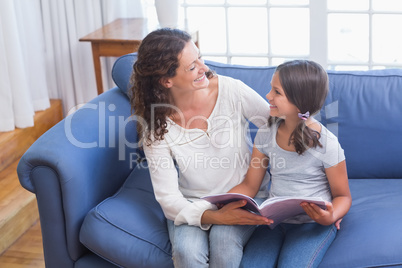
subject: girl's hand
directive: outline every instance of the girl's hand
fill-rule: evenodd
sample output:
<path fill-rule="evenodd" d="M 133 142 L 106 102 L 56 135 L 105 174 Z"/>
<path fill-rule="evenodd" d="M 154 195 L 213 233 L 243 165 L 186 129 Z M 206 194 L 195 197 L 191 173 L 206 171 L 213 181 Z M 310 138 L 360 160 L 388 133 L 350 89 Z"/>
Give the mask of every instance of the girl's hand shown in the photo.
<path fill-rule="evenodd" d="M 323 209 L 316 205 L 312 203 L 302 202 L 300 205 L 304 210 L 307 214 L 309 216 L 316 222 L 323 225 L 330 225 L 334 223 L 336 219 L 334 219 L 334 209 L 332 203 L 328 202 L 326 202 L 326 210 Z M 338 228 L 340 221 L 337 222 L 338 225 L 337 228 Z"/>
<path fill-rule="evenodd" d="M 247 203 L 244 199 L 239 201 L 233 202 L 223 206 L 217 210 L 209 210 L 205 211 L 202 217 L 202 224 L 211 224 L 234 225 L 270 225 L 273 221 L 264 217 L 250 212 L 241 208 Z"/>
<path fill-rule="evenodd" d="M 335 227 L 338 229 L 336 230 L 340 230 L 340 224 L 342 220 L 342 218 L 340 219 L 335 222 Z"/>

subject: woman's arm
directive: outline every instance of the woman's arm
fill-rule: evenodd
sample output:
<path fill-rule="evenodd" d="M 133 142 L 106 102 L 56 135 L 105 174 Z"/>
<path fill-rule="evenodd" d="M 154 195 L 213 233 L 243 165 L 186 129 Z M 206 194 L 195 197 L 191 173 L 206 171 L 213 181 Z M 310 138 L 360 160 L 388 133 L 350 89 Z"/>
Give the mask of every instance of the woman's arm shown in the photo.
<path fill-rule="evenodd" d="M 165 141 L 158 141 L 149 146 L 144 145 L 144 152 L 147 159 L 150 175 L 156 200 L 158 201 L 166 217 L 167 218 L 174 221 L 181 211 L 191 204 L 182 194 L 179 189 L 178 180 L 178 175 L 170 150 Z"/>
<path fill-rule="evenodd" d="M 238 81 L 237 85 L 239 90 L 242 110 L 242 114 L 258 128 L 262 126 L 267 124 L 268 119 L 270 115 L 270 110 L 269 103 L 253 89 L 248 86 L 240 80 L 236 80 Z"/>
<path fill-rule="evenodd" d="M 268 225 L 272 223 L 272 220 L 266 218 L 247 211 L 240 208 L 246 204 L 245 200 L 230 203 L 215 211 L 209 210 L 205 211 L 201 220 L 202 224 L 227 224 L 250 225 Z M 267 169 L 269 160 L 267 156 L 262 153 L 254 146 L 249 167 L 244 181 L 230 190 L 229 192 L 241 193 L 253 197 L 256 195 L 259 190 L 266 171 Z"/>
<path fill-rule="evenodd" d="M 352 200 L 348 182 L 348 178 L 347 174 L 346 163 L 344 159 L 343 161 L 334 166 L 324 169 L 327 176 L 329 183 L 333 199 L 332 202 L 327 204 L 327 209 L 323 210 L 317 206 L 313 204 L 303 203 L 301 204 L 304 209 L 309 216 L 315 221 L 323 225 L 329 225 L 334 223 L 344 217 L 349 210 L 351 206 Z"/>
<path fill-rule="evenodd" d="M 256 225 L 269 224 L 269 220 L 264 217 L 254 214 L 240 208 L 245 205 L 245 201 L 235 202 L 217 210 L 211 209 L 215 206 L 204 200 L 191 202 L 184 198 L 178 187 L 178 175 L 169 151 L 168 147 L 161 144 L 143 148 L 145 152 L 148 161 L 149 169 L 154 190 L 155 196 L 162 208 L 166 217 L 172 220 L 177 224 L 186 224 L 198 226 L 203 229 L 208 229 L 211 224 L 242 225 Z"/>

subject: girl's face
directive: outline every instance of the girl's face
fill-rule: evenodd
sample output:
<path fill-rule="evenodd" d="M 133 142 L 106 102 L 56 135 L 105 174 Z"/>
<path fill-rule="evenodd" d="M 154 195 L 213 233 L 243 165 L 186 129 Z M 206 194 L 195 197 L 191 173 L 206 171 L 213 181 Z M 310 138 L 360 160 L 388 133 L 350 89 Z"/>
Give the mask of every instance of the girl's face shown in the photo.
<path fill-rule="evenodd" d="M 209 69 L 201 58 L 198 48 L 195 45 L 192 41 L 186 44 L 182 52 L 179 56 L 179 66 L 176 71 L 176 75 L 173 77 L 166 80 L 164 86 L 171 89 L 172 91 L 185 93 L 184 91 L 194 90 L 207 88 L 209 84 L 209 81 L 204 73 L 209 70 Z"/>
<path fill-rule="evenodd" d="M 276 117 L 285 118 L 283 119 L 289 118 L 297 118 L 298 120 L 298 115 L 297 115 L 299 111 L 297 107 L 289 101 L 280 82 L 279 75 L 276 71 L 272 77 L 271 84 L 271 91 L 265 96 L 270 104 L 270 115 Z"/>

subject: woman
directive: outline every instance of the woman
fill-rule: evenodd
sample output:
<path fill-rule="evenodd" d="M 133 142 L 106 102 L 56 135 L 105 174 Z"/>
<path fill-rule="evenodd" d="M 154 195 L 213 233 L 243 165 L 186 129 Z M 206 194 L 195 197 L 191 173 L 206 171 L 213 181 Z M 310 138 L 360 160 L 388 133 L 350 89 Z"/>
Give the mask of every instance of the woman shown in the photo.
<path fill-rule="evenodd" d="M 175 29 L 159 29 L 149 34 L 142 42 L 138 52 L 138 58 L 133 67 L 131 104 L 138 121 L 138 131 L 148 163 L 155 195 L 168 221 L 169 236 L 172 243 L 174 267 L 238 267 L 242 257 L 243 247 L 257 225 L 270 224 L 270 220 L 239 208 L 244 205 L 243 201 L 232 203 L 219 209 L 199 197 L 211 194 L 224 193 L 242 181 L 246 173 L 250 155 L 249 145 L 251 141 L 245 136 L 247 125 L 247 118 L 259 127 L 266 123 L 269 115 L 269 104 L 253 90 L 240 81 L 215 74 L 204 63 L 197 48 L 188 33 Z M 256 197 L 267 198 L 266 179 Z"/>

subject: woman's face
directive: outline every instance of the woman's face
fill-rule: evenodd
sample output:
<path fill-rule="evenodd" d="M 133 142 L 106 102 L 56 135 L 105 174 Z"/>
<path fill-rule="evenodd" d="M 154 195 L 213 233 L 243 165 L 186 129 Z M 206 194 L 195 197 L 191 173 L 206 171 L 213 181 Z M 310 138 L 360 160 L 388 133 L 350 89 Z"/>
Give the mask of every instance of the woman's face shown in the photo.
<path fill-rule="evenodd" d="M 204 64 L 204 62 L 200 57 L 199 49 L 195 46 L 194 42 L 190 41 L 185 46 L 181 54 L 178 55 L 179 61 L 179 66 L 176 71 L 176 75 L 173 77 L 165 80 L 164 86 L 176 92 L 190 91 L 207 88 L 209 84 L 209 81 L 204 73 L 210 69 Z"/>

